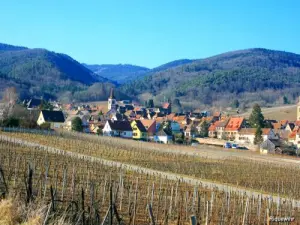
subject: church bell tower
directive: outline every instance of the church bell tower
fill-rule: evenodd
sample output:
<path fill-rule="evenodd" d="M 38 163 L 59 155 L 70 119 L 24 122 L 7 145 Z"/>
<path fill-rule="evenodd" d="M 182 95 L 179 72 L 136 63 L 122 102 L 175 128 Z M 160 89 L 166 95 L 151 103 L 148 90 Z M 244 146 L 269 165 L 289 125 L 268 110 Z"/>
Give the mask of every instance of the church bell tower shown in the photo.
<path fill-rule="evenodd" d="M 115 89 L 111 88 L 110 97 L 109 95 L 108 102 L 108 110 L 115 109 L 116 109 L 117 102 L 114 95 L 114 90 Z"/>

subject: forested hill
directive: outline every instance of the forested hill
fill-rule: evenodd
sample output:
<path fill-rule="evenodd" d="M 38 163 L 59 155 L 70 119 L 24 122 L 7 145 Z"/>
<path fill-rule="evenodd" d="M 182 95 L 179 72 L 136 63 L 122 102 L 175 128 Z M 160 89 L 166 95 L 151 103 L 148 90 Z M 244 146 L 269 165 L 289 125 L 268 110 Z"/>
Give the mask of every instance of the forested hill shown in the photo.
<path fill-rule="evenodd" d="M 24 50 L 28 49 L 25 47 L 15 46 L 6 44 L 0 43 L 0 52 L 3 51 L 13 51 Z"/>
<path fill-rule="evenodd" d="M 3 44 L 0 44 L 0 94 L 6 87 L 13 86 L 17 87 L 22 99 L 23 98 L 31 96 L 50 98 L 59 98 L 67 96 L 71 99 L 74 95 L 78 100 L 82 100 L 82 92 L 87 91 L 89 87 L 97 82 L 103 83 L 108 81 L 106 78 L 96 77 L 94 73 L 69 56 L 64 54 L 60 54 L 42 49 L 31 49 Z M 100 90 L 93 94 L 93 96 L 101 97 L 100 91 L 107 94 L 106 87 L 98 89 Z M 85 93 L 84 101 L 87 97 L 87 94 Z M 107 97 L 103 95 L 103 100 Z"/>
<path fill-rule="evenodd" d="M 195 60 L 186 59 L 182 59 L 180 60 L 176 60 L 151 69 L 144 67 L 127 64 L 115 64 L 117 65 L 111 64 L 93 65 L 83 64 L 83 65 L 95 73 L 100 76 L 108 79 L 115 82 L 115 83 L 122 84 L 129 83 L 135 80 L 140 79 L 148 75 L 171 68 L 189 63 L 193 62 Z"/>
<path fill-rule="evenodd" d="M 111 64 L 94 65 L 82 64 L 86 67 L 98 75 L 98 76 L 106 78 L 119 84 L 121 84 L 129 82 L 139 78 L 145 75 L 151 69 L 149 69 L 145 67 L 137 66 L 126 64 L 115 64 L 117 65 Z"/>
<path fill-rule="evenodd" d="M 300 93 L 300 55 L 286 52 L 263 49 L 249 49 L 238 51 L 230 52 L 178 66 L 154 73 L 141 79 L 122 86 L 122 91 L 132 96 L 153 96 L 156 101 L 166 98 L 177 98 L 184 102 L 188 102 L 191 104 L 197 104 L 221 106 L 229 106 L 230 102 L 237 98 L 243 104 L 248 104 L 254 102 L 258 102 L 264 105 L 273 104 L 281 100 L 284 95 L 288 97 L 289 101 L 294 101 Z"/>

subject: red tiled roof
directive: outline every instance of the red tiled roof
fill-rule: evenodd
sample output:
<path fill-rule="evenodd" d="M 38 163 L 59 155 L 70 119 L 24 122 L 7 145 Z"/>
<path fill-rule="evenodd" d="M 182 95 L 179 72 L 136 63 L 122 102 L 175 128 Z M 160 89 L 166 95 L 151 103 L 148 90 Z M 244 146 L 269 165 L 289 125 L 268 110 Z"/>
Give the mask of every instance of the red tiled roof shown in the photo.
<path fill-rule="evenodd" d="M 155 120 L 157 122 L 161 122 L 165 120 L 165 118 L 163 117 L 156 117 Z"/>
<path fill-rule="evenodd" d="M 282 125 L 278 122 L 276 123 L 272 123 L 273 128 L 276 129 L 281 129 Z"/>
<path fill-rule="evenodd" d="M 175 113 L 170 113 L 172 114 L 167 115 L 167 119 L 169 120 L 173 120 L 174 116 L 175 118 Z"/>
<path fill-rule="evenodd" d="M 171 103 L 163 103 L 162 108 L 167 109 L 169 108 L 170 104 Z"/>
<path fill-rule="evenodd" d="M 234 117 L 230 118 L 230 119 L 225 128 L 225 131 L 236 131 L 240 129 L 243 123 L 244 119 L 243 117 Z"/>
<path fill-rule="evenodd" d="M 215 123 L 210 125 L 208 130 L 211 131 L 215 131 L 216 130 L 216 126 Z"/>
<path fill-rule="evenodd" d="M 295 139 L 296 138 L 297 130 L 292 131 L 289 135 L 289 139 Z"/>
<path fill-rule="evenodd" d="M 153 120 L 143 119 L 145 120 L 141 120 L 142 124 L 146 127 L 148 127 L 148 128 L 152 126 L 152 124 L 156 122 L 157 121 Z"/>

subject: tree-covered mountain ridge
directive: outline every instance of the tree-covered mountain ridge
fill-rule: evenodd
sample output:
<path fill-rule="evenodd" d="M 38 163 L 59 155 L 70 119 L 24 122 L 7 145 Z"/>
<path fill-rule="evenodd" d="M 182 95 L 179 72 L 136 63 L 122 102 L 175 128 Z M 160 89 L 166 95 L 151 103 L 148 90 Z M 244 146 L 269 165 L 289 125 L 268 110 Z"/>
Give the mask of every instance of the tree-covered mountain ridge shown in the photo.
<path fill-rule="evenodd" d="M 105 100 L 109 94 L 109 87 L 115 86 L 108 79 L 98 76 L 71 57 L 65 54 L 58 53 L 44 49 L 34 49 L 4 44 L 0 44 L 0 94 L 7 87 L 13 86 L 17 88 L 21 98 L 34 97 L 41 97 L 55 99 L 64 99 L 67 101 Z"/>
<path fill-rule="evenodd" d="M 232 100 L 237 99 L 242 103 L 247 104 L 258 102 L 264 105 L 279 103 L 285 94 L 292 102 L 297 98 L 300 93 L 300 55 L 287 52 L 270 50 L 261 48 L 248 49 L 230 52 L 199 60 L 196 60 L 190 63 L 169 68 L 165 70 L 154 73 L 143 78 L 122 86 L 122 91 L 132 96 L 140 96 L 140 97 L 152 95 L 152 97 L 158 101 L 167 98 L 177 98 L 184 102 L 195 105 L 227 106 Z"/>
<path fill-rule="evenodd" d="M 179 59 L 181 60 L 176 60 L 151 69 L 144 67 L 135 65 L 127 64 L 102 64 L 98 65 L 96 64 L 92 65 L 84 64 L 83 65 L 92 71 L 96 74 L 100 76 L 108 79 L 118 84 L 122 84 L 129 83 L 135 80 L 140 79 L 151 74 L 181 65 L 182 65 L 193 62 L 195 60 L 185 59 Z"/>

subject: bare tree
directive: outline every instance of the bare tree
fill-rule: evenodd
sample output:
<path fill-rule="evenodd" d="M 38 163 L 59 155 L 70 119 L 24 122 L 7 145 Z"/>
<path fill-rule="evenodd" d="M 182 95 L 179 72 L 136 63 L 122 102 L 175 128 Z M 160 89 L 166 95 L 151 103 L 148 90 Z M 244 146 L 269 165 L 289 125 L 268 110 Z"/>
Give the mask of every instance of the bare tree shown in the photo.
<path fill-rule="evenodd" d="M 3 94 L 2 105 L 1 103 L 0 112 L 0 118 L 1 120 L 5 120 L 6 119 L 12 115 L 12 112 L 18 98 L 18 94 L 17 91 L 15 87 L 10 87 L 6 88 Z"/>
<path fill-rule="evenodd" d="M 16 102 L 18 98 L 18 96 L 17 91 L 15 87 L 9 87 L 5 89 L 3 96 L 3 100 L 6 104 L 7 103 L 14 105 Z"/>

